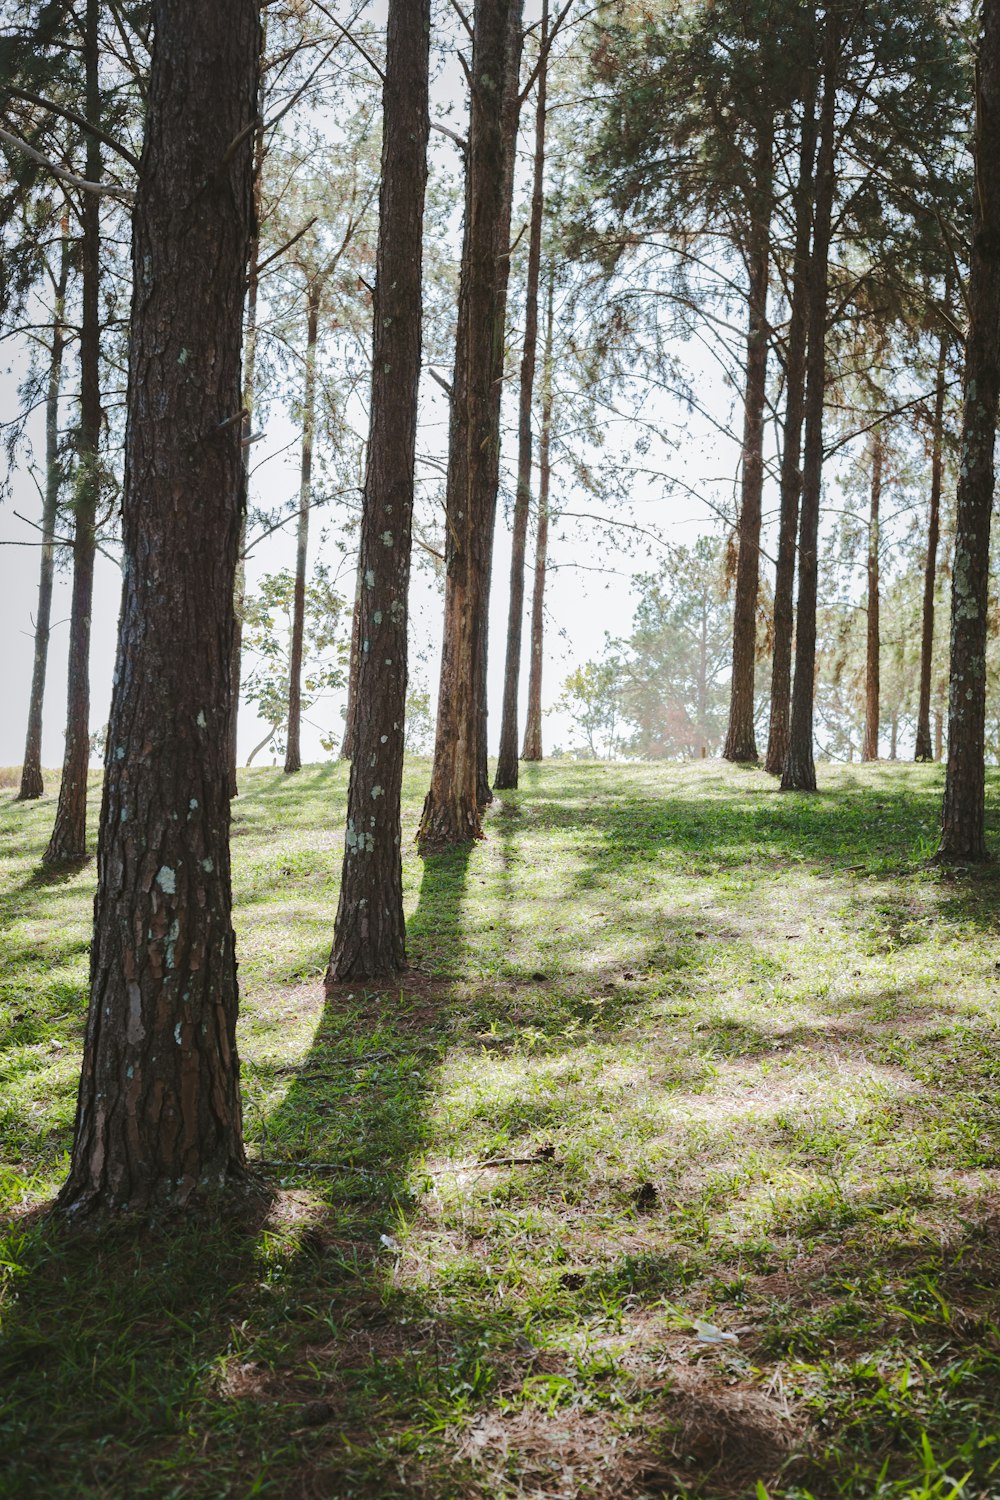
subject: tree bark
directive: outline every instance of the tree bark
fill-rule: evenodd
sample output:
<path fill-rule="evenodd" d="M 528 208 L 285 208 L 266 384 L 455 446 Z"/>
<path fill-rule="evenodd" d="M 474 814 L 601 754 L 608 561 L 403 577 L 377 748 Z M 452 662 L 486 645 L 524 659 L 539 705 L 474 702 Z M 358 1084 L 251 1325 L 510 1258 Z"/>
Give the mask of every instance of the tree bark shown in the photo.
<path fill-rule="evenodd" d="M 829 261 L 835 181 L 835 115 L 839 53 L 838 18 L 831 7 L 825 11 L 823 53 L 823 97 L 820 116 L 813 236 L 808 278 L 807 363 L 804 417 L 805 433 L 799 540 L 799 583 L 795 649 L 795 668 L 787 748 L 781 781 L 782 790 L 816 790 L 813 744 L 813 729 L 818 569 L 818 532 L 823 460 L 823 419 L 826 377 L 825 345 L 828 297 Z"/>
<path fill-rule="evenodd" d="M 500 403 L 504 353 L 504 299 L 510 218 L 505 208 L 505 159 L 504 112 L 512 6 L 520 10 L 520 0 L 475 0 L 465 231 L 460 285 L 446 490 L 447 537 L 444 636 L 433 769 L 418 836 L 422 853 L 481 837 L 480 801 L 485 763 L 485 678 L 490 570 L 499 473 Z"/>
<path fill-rule="evenodd" d="M 33 669 L 21 780 L 18 801 L 33 800 L 42 796 L 44 789 L 41 762 L 43 710 L 51 620 L 51 609 L 54 575 L 54 539 L 61 479 L 58 445 L 59 431 L 59 405 L 63 358 L 66 343 L 65 300 L 69 269 L 68 221 L 63 218 L 60 266 L 55 288 L 49 370 L 46 398 L 46 483 L 43 507 L 39 586 L 35 625 Z"/>
<path fill-rule="evenodd" d="M 930 761 L 933 757 L 930 721 L 930 709 L 934 632 L 934 606 L 937 556 L 940 528 L 940 500 L 942 487 L 943 467 L 944 407 L 948 342 L 946 329 L 941 329 L 937 366 L 932 441 L 931 480 L 927 550 L 924 575 L 918 710 L 916 730 L 915 761 Z"/>
<path fill-rule="evenodd" d="M 59 1199 L 64 1207 L 137 1210 L 181 1204 L 242 1174 L 244 1159 L 235 1029 L 238 997 L 231 911 L 228 780 L 233 589 L 239 530 L 241 324 L 252 215 L 252 128 L 260 27 L 256 0 L 152 0 L 153 46 L 146 133 L 133 221 L 133 296 L 123 508 L 124 580 L 100 830 L 89 1012 L 70 1175 Z"/>
<path fill-rule="evenodd" d="M 553 365 L 555 272 L 551 266 L 548 279 L 539 450 L 539 487 L 530 640 L 530 660 L 526 722 L 521 757 L 525 762 L 537 762 L 543 759 L 542 734 L 542 679 L 544 636 L 544 602 L 548 544 L 549 500 L 551 477 L 551 437 L 553 402 Z"/>
<path fill-rule="evenodd" d="M 359 613 L 361 645 L 340 899 L 326 980 L 361 979 L 396 972 L 406 964 L 401 855 L 401 801 L 407 680 L 408 599 L 422 324 L 422 239 L 429 131 L 429 58 L 430 0 L 391 0 L 383 107 L 382 177 L 376 275 L 371 418 L 359 551 Z"/>
<path fill-rule="evenodd" d="M 876 428 L 873 433 L 867 566 L 866 694 L 866 713 L 861 758 L 862 762 L 877 761 L 880 717 L 880 568 L 879 564 L 880 526 L 879 517 L 883 470 L 884 446 L 880 429 Z"/>
<path fill-rule="evenodd" d="M 82 298 L 80 345 L 80 402 L 76 490 L 74 501 L 73 577 L 69 640 L 66 731 L 62 775 L 54 827 L 42 860 L 56 865 L 80 860 L 86 857 L 86 807 L 90 753 L 90 683 L 89 662 L 97 513 L 100 491 L 100 440 L 102 416 L 100 381 L 100 303 L 101 247 L 100 202 L 97 194 L 83 193 L 81 206 L 82 238 L 81 272 Z M 87 119 L 100 122 L 99 41 L 99 0 L 87 0 L 84 37 Z M 86 152 L 86 173 L 89 181 L 100 181 L 103 166 L 99 140 L 88 133 Z"/>
<path fill-rule="evenodd" d="M 265 144 L 262 118 L 255 133 L 253 191 L 254 212 L 250 250 L 245 317 L 243 382 L 244 436 L 242 451 L 240 499 L 241 524 L 234 594 L 234 622 L 231 654 L 230 797 L 239 796 L 237 772 L 239 711 L 242 668 L 242 644 L 246 591 L 246 515 L 249 498 L 254 402 L 256 391 L 257 307 L 259 288 L 260 225 Z M 265 46 L 267 20 L 265 11 L 262 17 L 261 49 Z"/>
<path fill-rule="evenodd" d="M 547 98 L 548 0 L 543 0 L 537 85 L 533 179 L 525 301 L 525 330 L 520 374 L 517 484 L 513 519 L 510 576 L 510 594 L 501 731 L 494 787 L 499 790 L 514 789 L 518 783 L 518 698 L 524 606 L 524 575 L 527 532 L 531 499 L 532 441 L 532 416 L 538 333 L 538 308 L 544 199 L 545 134 Z"/>
<path fill-rule="evenodd" d="M 752 215 L 747 251 L 749 276 L 747 358 L 745 382 L 741 501 L 738 531 L 739 544 L 735 596 L 729 721 L 723 755 L 728 761 L 756 763 L 758 759 L 754 722 L 755 697 L 756 621 L 759 580 L 759 557 L 764 466 L 763 449 L 769 334 L 767 311 L 770 259 L 770 224 L 772 200 L 773 119 L 760 130 L 755 158 Z"/>
<path fill-rule="evenodd" d="M 804 416 L 808 310 L 808 291 L 817 128 L 815 76 L 812 72 L 804 95 L 798 178 L 796 189 L 794 263 L 785 370 L 786 400 L 780 480 L 780 516 L 773 612 L 774 645 L 772 659 L 769 734 L 764 768 L 771 775 L 781 775 L 788 747 L 794 619 L 794 585 L 799 505 L 802 483 L 802 432 Z"/>
<path fill-rule="evenodd" d="M 320 295 L 314 282 L 307 287 L 307 330 L 301 461 L 296 564 L 291 629 L 286 753 L 284 769 L 286 775 L 301 770 L 301 685 L 305 615 L 305 600 L 311 491 L 312 460 L 315 416 L 315 377 Z"/>
<path fill-rule="evenodd" d="M 990 529 L 994 486 L 994 452 L 1000 384 L 1000 0 L 984 0 L 980 25 L 976 97 L 975 172 L 971 271 L 968 292 L 969 325 L 965 351 L 964 399 L 956 509 L 956 534 L 953 566 L 948 719 L 948 757 L 941 840 L 937 858 L 943 861 L 979 861 L 985 859 L 984 756 Z"/>

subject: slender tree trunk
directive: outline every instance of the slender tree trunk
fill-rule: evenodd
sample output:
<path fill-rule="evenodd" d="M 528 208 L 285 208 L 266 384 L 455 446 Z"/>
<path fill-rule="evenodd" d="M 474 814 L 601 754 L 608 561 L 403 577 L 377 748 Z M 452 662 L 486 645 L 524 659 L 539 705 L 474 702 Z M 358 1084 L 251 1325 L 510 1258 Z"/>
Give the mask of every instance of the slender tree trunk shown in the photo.
<path fill-rule="evenodd" d="M 507 43 L 504 67 L 504 93 L 501 118 L 502 152 L 502 197 L 501 220 L 498 235 L 498 281 L 502 328 L 506 329 L 506 312 L 511 253 L 513 195 L 521 101 L 519 87 L 521 58 L 523 43 L 523 0 L 509 0 Z M 498 437 L 496 452 L 496 477 L 494 485 L 493 519 L 488 539 L 484 573 L 485 587 L 479 606 L 481 612 L 479 681 L 480 707 L 480 724 L 478 734 L 477 798 L 480 810 L 493 801 L 488 768 L 488 668 L 489 612 L 499 476 L 500 444 Z M 502 352 L 495 394 L 497 432 L 499 428 L 504 374 L 504 358 Z"/>
<path fill-rule="evenodd" d="M 890 748 L 889 759 L 893 762 L 897 761 L 898 757 L 898 716 L 894 711 L 890 720 Z"/>
<path fill-rule="evenodd" d="M 548 279 L 539 448 L 539 485 L 530 634 L 529 680 L 525 729 L 521 758 L 527 762 L 537 762 L 543 759 L 542 732 L 542 683 L 544 636 L 544 603 L 548 545 L 553 388 L 554 302 L 555 276 L 554 267 L 550 267 Z"/>
<path fill-rule="evenodd" d="M 756 762 L 758 758 L 754 722 L 755 695 L 756 621 L 759 582 L 759 557 L 764 466 L 763 451 L 769 333 L 767 311 L 770 259 L 770 223 L 772 203 L 773 120 L 760 130 L 754 166 L 753 219 L 749 230 L 748 257 L 749 281 L 747 355 L 745 384 L 741 503 L 738 532 L 739 544 L 734 611 L 730 711 L 723 758 L 735 762 Z"/>
<path fill-rule="evenodd" d="M 265 147 L 263 119 L 255 132 L 253 193 L 254 197 L 254 214 L 248 273 L 244 342 L 243 407 L 246 413 L 242 454 L 240 499 L 241 521 L 234 596 L 234 623 L 231 659 L 230 796 L 235 798 L 239 793 L 237 774 L 238 729 L 242 667 L 242 645 L 246 592 L 246 515 L 249 496 L 254 404 L 256 389 L 257 308 L 259 288 L 260 225 Z M 267 15 L 265 10 L 262 16 L 262 56 L 265 44 Z"/>
<path fill-rule="evenodd" d="M 315 284 L 310 284 L 307 291 L 307 332 L 299 508 L 297 532 L 297 548 L 291 629 L 287 736 L 284 772 L 291 775 L 301 769 L 301 692 L 309 522 L 311 502 L 311 482 L 315 413 L 315 377 L 319 308 L 319 292 Z"/>
<path fill-rule="evenodd" d="M 385 80 L 381 200 L 376 279 L 371 418 L 359 554 L 361 652 L 340 898 L 327 980 L 367 978 L 398 971 L 406 964 L 401 855 L 401 796 L 407 680 L 407 622 L 422 317 L 422 233 L 427 170 L 430 0 L 391 0 Z"/>
<path fill-rule="evenodd" d="M 490 569 L 499 472 L 500 402 L 504 352 L 504 297 L 508 244 L 506 232 L 504 107 L 512 6 L 520 7 L 520 0 L 475 0 L 465 231 L 460 284 L 446 495 L 447 536 L 444 637 L 433 770 L 419 831 L 420 848 L 425 852 L 481 837 L 480 800 L 485 763 L 484 704 Z"/>
<path fill-rule="evenodd" d="M 255 114 L 259 24 L 256 0 L 152 0 L 153 47 L 146 135 L 133 220 L 133 285 L 123 513 L 124 579 L 100 832 L 90 1002 L 70 1175 L 59 1200 L 66 1208 L 142 1209 L 180 1204 L 241 1174 L 244 1164 L 235 1029 L 238 997 L 232 924 L 229 849 L 230 659 L 239 510 L 242 309 L 252 214 L 252 126 Z"/>
<path fill-rule="evenodd" d="M 543 0 L 536 110 L 534 161 L 525 306 L 525 332 L 520 374 L 517 485 L 513 520 L 510 577 L 510 592 L 501 733 L 494 785 L 496 789 L 514 789 L 518 783 L 518 698 L 524 606 L 524 573 L 527 534 L 531 497 L 532 441 L 532 415 L 538 332 L 538 306 L 543 218 L 546 110 L 547 98 L 548 0 Z"/>
<path fill-rule="evenodd" d="M 64 321 L 69 265 L 68 221 L 64 217 L 62 225 L 61 260 L 55 290 L 49 372 L 46 400 L 46 483 L 43 508 L 39 587 L 35 625 L 33 669 L 23 764 L 18 800 L 33 800 L 42 796 L 44 789 L 41 764 L 43 707 L 49 643 L 54 572 L 54 540 L 61 476 L 58 450 L 60 389 L 66 337 Z"/>
<path fill-rule="evenodd" d="M 356 713 L 358 697 L 358 682 L 361 636 L 361 614 L 362 594 L 359 574 L 352 614 L 352 626 L 348 672 L 348 691 L 345 712 L 345 730 L 340 752 L 340 758 L 349 761 L 353 758 L 354 750 Z"/>
<path fill-rule="evenodd" d="M 877 761 L 880 717 L 880 569 L 879 565 L 880 523 L 879 519 L 883 469 L 884 445 L 880 429 L 876 428 L 873 432 L 867 567 L 866 697 L 866 711 L 861 760 L 865 762 Z"/>
<path fill-rule="evenodd" d="M 839 53 L 838 18 L 831 7 L 826 9 L 824 23 L 823 97 L 820 117 L 813 238 L 809 269 L 807 367 L 804 417 L 805 433 L 799 540 L 799 583 L 795 647 L 795 671 L 790 714 L 788 746 L 781 781 L 781 789 L 816 790 L 813 742 L 819 515 L 823 460 L 823 418 L 826 377 L 825 345 L 828 295 L 829 261 L 835 181 L 835 115 Z"/>
<path fill-rule="evenodd" d="M 943 735 L 944 729 L 943 714 L 940 708 L 935 710 L 934 721 L 934 757 L 939 763 L 942 758 L 943 754 Z"/>
<path fill-rule="evenodd" d="M 984 758 L 990 526 L 994 489 L 994 452 L 1000 383 L 1000 0 L 983 0 L 977 72 L 974 205 L 971 271 L 968 292 L 969 324 L 965 353 L 964 400 L 956 510 L 956 533 L 953 565 L 947 769 L 939 860 L 979 861 L 985 858 Z"/>
<path fill-rule="evenodd" d="M 90 752 L 90 682 L 89 663 L 97 514 L 100 491 L 101 392 L 100 387 L 100 306 L 101 246 L 100 206 L 97 194 L 82 194 L 82 309 L 80 343 L 80 399 L 77 476 L 74 505 L 73 577 L 69 640 L 66 735 L 59 797 L 53 830 L 42 860 L 52 864 L 77 861 L 86 857 L 86 806 Z M 85 27 L 86 118 L 96 123 L 100 120 L 99 54 L 99 0 L 87 0 Z M 86 151 L 86 170 L 89 181 L 100 180 L 102 169 L 100 142 L 89 134 Z"/>
<path fill-rule="evenodd" d="M 786 355 L 786 402 L 780 480 L 780 517 L 773 613 L 774 624 L 769 733 L 764 769 L 772 775 L 781 775 L 788 745 L 794 618 L 793 598 L 799 505 L 802 483 L 801 454 L 805 396 L 805 376 L 808 318 L 808 292 L 817 127 L 815 74 L 810 74 L 810 84 L 804 96 L 795 210 L 796 223 L 793 278 Z"/>
<path fill-rule="evenodd" d="M 948 342 L 947 331 L 942 327 L 938 355 L 933 423 L 928 539 L 924 577 L 918 710 L 916 732 L 915 761 L 928 761 L 932 759 L 930 716 L 931 682 L 934 635 L 934 608 L 937 556 L 940 526 L 940 501 L 943 473 L 944 406 Z"/>

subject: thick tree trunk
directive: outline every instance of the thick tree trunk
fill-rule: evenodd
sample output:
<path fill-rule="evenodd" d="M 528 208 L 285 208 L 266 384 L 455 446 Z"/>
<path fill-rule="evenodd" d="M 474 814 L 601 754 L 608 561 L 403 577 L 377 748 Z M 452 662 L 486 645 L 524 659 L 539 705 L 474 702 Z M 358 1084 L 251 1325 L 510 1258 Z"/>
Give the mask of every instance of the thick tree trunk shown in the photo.
<path fill-rule="evenodd" d="M 554 271 L 551 267 L 548 280 L 539 449 L 539 488 L 531 617 L 528 696 L 525 729 L 521 759 L 527 762 L 537 762 L 543 759 L 542 732 L 542 681 L 544 638 L 544 605 L 548 542 L 550 485 L 551 481 L 551 438 L 553 403 Z"/>
<path fill-rule="evenodd" d="M 82 194 L 82 306 L 80 344 L 80 402 L 73 552 L 73 576 L 69 639 L 66 733 L 62 774 L 54 826 L 43 860 L 52 864 L 77 861 L 86 857 L 86 806 L 90 752 L 90 682 L 89 663 L 97 514 L 100 491 L 100 440 L 102 416 L 100 382 L 100 302 L 101 248 L 100 203 L 96 194 Z M 100 122 L 99 47 L 99 0 L 87 0 L 85 27 L 86 114 L 89 121 Z M 102 171 L 100 142 L 90 134 L 86 150 L 87 180 L 100 181 Z"/>
<path fill-rule="evenodd" d="M 927 549 L 924 576 L 918 709 L 916 730 L 915 761 L 930 761 L 933 755 L 930 722 L 930 709 L 934 632 L 934 606 L 937 558 L 940 528 L 940 502 L 943 473 L 944 406 L 948 342 L 947 331 L 941 328 L 937 366 L 932 441 L 931 479 Z"/>
<path fill-rule="evenodd" d="M 829 259 L 835 179 L 835 116 L 839 51 L 838 19 L 831 7 L 826 10 L 824 22 L 823 97 L 820 118 L 813 236 L 809 267 L 806 395 L 804 413 L 805 432 L 799 540 L 799 584 L 795 639 L 795 670 L 786 756 L 781 777 L 782 790 L 816 790 L 813 732 L 818 568 L 818 529 L 823 460 L 823 419 L 826 377 L 825 343 L 828 299 Z"/>
<path fill-rule="evenodd" d="M 408 599 L 422 321 L 422 233 L 427 170 L 430 0 L 391 0 L 383 107 L 382 177 L 376 278 L 371 417 L 359 553 L 360 630 L 362 635 L 340 898 L 327 980 L 362 979 L 395 972 L 406 964 L 401 855 L 401 799 L 407 678 Z"/>
<path fill-rule="evenodd" d="M 58 450 L 60 389 L 66 337 L 64 321 L 69 265 L 68 222 L 63 218 L 60 266 L 55 288 L 49 370 L 46 399 L 46 481 L 43 508 L 39 587 L 35 624 L 33 669 L 21 780 L 18 800 L 33 800 L 42 796 L 44 789 L 41 762 L 43 710 L 50 630 L 54 571 L 54 540 L 61 476 Z"/>
<path fill-rule="evenodd" d="M 237 985 L 231 910 L 228 780 L 233 589 L 239 529 L 241 324 L 252 213 L 252 126 L 260 28 L 256 0 L 152 0 L 153 50 L 146 135 L 133 222 L 133 300 L 123 510 L 124 581 L 100 831 L 90 1002 L 70 1177 L 60 1197 L 63 1206 L 135 1210 L 180 1204 L 241 1174 L 244 1164 L 236 1045 Z"/>
<path fill-rule="evenodd" d="M 508 27 L 504 77 L 504 95 L 501 119 L 502 149 L 502 216 L 498 236 L 500 262 L 498 268 L 501 325 L 506 332 L 506 312 L 511 254 L 512 219 L 515 166 L 521 104 L 519 87 L 520 65 L 524 36 L 522 22 L 523 0 L 511 0 L 508 13 Z M 479 688 L 480 698 L 480 723 L 478 737 L 477 798 L 480 810 L 493 801 L 488 768 L 488 667 L 489 611 L 496 518 L 496 493 L 499 488 L 500 443 L 498 439 L 496 455 L 496 475 L 493 512 L 485 569 L 485 591 L 480 602 L 481 611 Z M 502 357 L 495 395 L 497 431 L 499 427 L 504 373 Z"/>
<path fill-rule="evenodd" d="M 305 600 L 311 491 L 312 460 L 315 416 L 315 378 L 319 307 L 319 292 L 314 283 L 307 288 L 307 331 L 300 482 L 296 562 L 291 629 L 286 753 L 284 771 L 291 774 L 301 770 L 301 685 L 305 616 Z"/>
<path fill-rule="evenodd" d="M 758 759 L 754 722 L 755 696 L 756 622 L 759 581 L 759 556 L 764 468 L 763 449 L 769 337 L 767 310 L 770 258 L 770 224 L 772 200 L 773 121 L 760 130 L 754 166 L 754 197 L 747 255 L 749 276 L 747 356 L 745 382 L 741 498 L 738 532 L 739 545 L 735 594 L 729 722 L 722 756 L 729 761 L 755 763 Z"/>
<path fill-rule="evenodd" d="M 359 575 L 352 614 L 352 626 L 348 672 L 348 689 L 345 713 L 345 729 L 340 751 L 340 758 L 349 761 L 353 758 L 355 733 L 356 712 L 358 697 L 358 682 L 361 636 L 361 613 L 362 595 Z"/>
<path fill-rule="evenodd" d="M 253 229 L 250 250 L 245 317 L 243 382 L 244 434 L 242 453 L 240 499 L 241 524 L 234 595 L 234 621 L 231 653 L 230 796 L 236 798 L 239 794 L 237 774 L 238 728 L 242 666 L 242 645 L 246 592 L 246 514 L 249 497 L 254 403 L 256 390 L 257 307 L 259 288 L 260 224 L 265 146 L 263 122 L 262 118 L 255 133 L 253 190 L 254 200 Z M 266 10 L 262 18 L 262 54 L 265 43 Z"/>
<path fill-rule="evenodd" d="M 499 473 L 500 403 L 504 353 L 504 294 L 508 258 L 509 210 L 505 206 L 505 158 L 504 113 L 512 6 L 520 12 L 520 0 L 475 0 L 465 229 L 460 285 L 446 492 L 447 539 L 444 637 L 433 770 L 419 831 L 420 849 L 425 852 L 481 837 L 480 805 L 485 767 L 485 678 L 490 572 Z"/>
<path fill-rule="evenodd" d="M 785 363 L 786 397 L 780 480 L 780 518 L 773 612 L 774 645 L 772 659 L 769 735 L 764 767 L 769 774 L 780 776 L 788 750 L 792 656 L 794 632 L 794 584 L 799 506 L 802 482 L 802 431 L 804 415 L 808 308 L 809 257 L 812 216 L 817 127 L 815 75 L 811 75 L 811 84 L 804 97 L 795 210 L 796 223 L 793 278 Z"/>
<path fill-rule="evenodd" d="M 525 330 L 520 374 L 517 484 L 513 519 L 510 576 L 510 593 L 501 731 L 494 785 L 498 790 L 518 787 L 518 698 L 524 606 L 524 575 L 527 532 L 531 499 L 532 441 L 532 416 L 538 333 L 538 307 L 544 199 L 545 137 L 547 96 L 548 0 L 543 0 L 537 89 L 533 177 L 525 303 Z"/>
<path fill-rule="evenodd" d="M 964 400 L 956 510 L 956 534 L 953 564 L 947 770 L 939 860 L 979 861 L 987 857 L 984 826 L 984 749 L 990 529 L 994 487 L 994 451 L 1000 386 L 1000 0 L 983 0 L 977 74 L 974 202 L 971 270 L 968 293 L 969 324 L 965 353 Z"/>
<path fill-rule="evenodd" d="M 866 694 L 866 713 L 861 758 L 863 762 L 877 761 L 880 718 L 880 569 L 879 565 L 880 525 L 879 517 L 883 469 L 884 447 L 880 429 L 876 428 L 873 435 L 867 566 Z"/>

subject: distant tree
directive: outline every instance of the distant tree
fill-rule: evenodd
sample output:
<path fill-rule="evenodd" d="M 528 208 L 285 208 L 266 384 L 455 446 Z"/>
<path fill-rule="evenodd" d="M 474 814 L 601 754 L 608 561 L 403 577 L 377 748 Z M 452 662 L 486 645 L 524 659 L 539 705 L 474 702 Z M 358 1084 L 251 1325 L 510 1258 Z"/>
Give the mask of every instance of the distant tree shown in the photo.
<path fill-rule="evenodd" d="M 491 794 L 485 776 L 485 682 L 490 575 L 499 475 L 500 414 L 510 202 L 507 166 L 513 143 L 504 111 L 510 72 L 518 61 L 512 56 L 511 35 L 520 36 L 521 0 L 475 0 L 465 222 L 451 410 L 446 508 L 447 515 L 445 617 L 434 763 L 419 830 L 420 848 L 427 852 L 481 836 L 480 799 Z"/>
<path fill-rule="evenodd" d="M 64 1208 L 140 1209 L 185 1203 L 243 1173 L 244 1164 L 236 1039 L 237 993 L 229 861 L 229 668 L 233 626 L 233 588 L 240 527 L 241 413 L 240 345 L 252 211 L 252 151 L 260 30 L 254 0 L 151 0 L 154 43 L 146 132 L 134 219 L 134 284 L 124 505 L 124 586 L 100 828 L 89 1012 L 69 1178 L 59 1198 Z"/>
<path fill-rule="evenodd" d="M 256 590 L 244 598 L 243 647 L 250 663 L 243 680 L 243 694 L 269 728 L 268 734 L 254 747 L 245 763 L 249 766 L 261 751 L 273 743 L 282 752 L 288 740 L 290 666 L 297 592 L 296 574 L 287 569 L 261 577 Z M 306 715 L 324 696 L 341 690 L 346 680 L 348 645 L 345 628 L 346 601 L 333 582 L 325 565 L 317 563 L 302 592 L 302 635 L 299 648 L 299 711 Z M 334 737 L 332 726 L 321 737 L 325 748 L 332 749 Z"/>

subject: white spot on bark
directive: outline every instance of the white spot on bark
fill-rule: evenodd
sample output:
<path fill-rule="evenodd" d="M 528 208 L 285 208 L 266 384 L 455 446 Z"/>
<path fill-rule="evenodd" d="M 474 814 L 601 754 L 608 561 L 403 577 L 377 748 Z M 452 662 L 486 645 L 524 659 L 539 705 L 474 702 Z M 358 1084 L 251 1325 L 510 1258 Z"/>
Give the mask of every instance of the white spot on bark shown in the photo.
<path fill-rule="evenodd" d="M 373 570 L 369 569 L 365 573 L 365 583 L 367 588 L 372 589 L 375 585 L 375 575 Z"/>
<path fill-rule="evenodd" d="M 387 742 L 388 736 L 384 734 L 380 736 L 380 741 L 383 745 Z"/>
<path fill-rule="evenodd" d="M 207 722 L 204 709 L 200 709 L 196 721 L 198 726 L 203 728 L 207 727 Z"/>
<path fill-rule="evenodd" d="M 182 1025 L 179 1021 L 174 1028 L 174 1038 L 177 1045 L 180 1046 L 182 1042 Z"/>
<path fill-rule="evenodd" d="M 201 862 L 203 870 L 207 873 L 211 873 L 214 869 L 214 863 L 212 857 L 206 857 Z"/>
<path fill-rule="evenodd" d="M 372 799 L 376 800 L 383 795 L 383 791 L 382 786 L 376 785 L 372 787 L 371 795 Z"/>
<path fill-rule="evenodd" d="M 375 611 L 373 615 L 373 619 L 375 624 L 377 625 L 382 623 L 383 616 L 381 611 Z"/>
<path fill-rule="evenodd" d="M 194 810 L 198 808 L 199 804 L 197 798 L 192 798 L 189 802 L 189 810 Z"/>
<path fill-rule="evenodd" d="M 120 745 L 115 748 L 115 758 L 119 761 L 123 760 L 125 756 L 125 747 Z"/>
<path fill-rule="evenodd" d="M 176 875 L 174 870 L 166 866 L 162 866 L 158 872 L 156 878 L 156 882 L 165 894 L 174 894 L 176 891 Z"/>
<path fill-rule="evenodd" d="M 391 532 L 387 530 L 382 533 L 381 538 L 382 542 L 385 547 L 390 548 L 393 546 L 393 536 Z"/>

